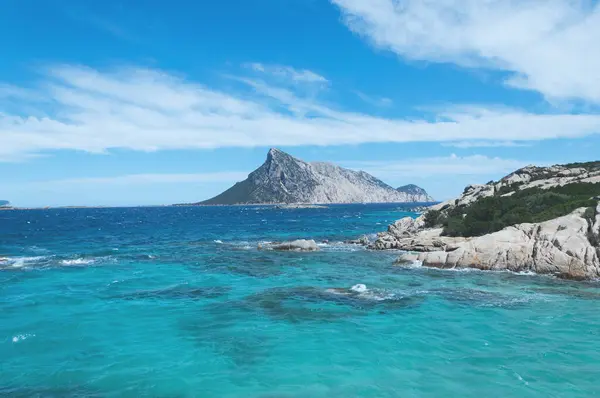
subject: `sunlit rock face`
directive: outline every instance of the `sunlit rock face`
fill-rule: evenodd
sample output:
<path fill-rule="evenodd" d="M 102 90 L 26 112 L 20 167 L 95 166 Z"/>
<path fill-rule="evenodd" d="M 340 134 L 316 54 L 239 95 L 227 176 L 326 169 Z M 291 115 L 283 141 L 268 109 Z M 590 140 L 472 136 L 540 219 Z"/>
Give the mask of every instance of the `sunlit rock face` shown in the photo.
<path fill-rule="evenodd" d="M 220 195 L 199 204 L 212 205 L 253 204 L 292 204 L 307 203 L 316 204 L 339 203 L 389 203 L 428 202 L 432 200 L 423 189 L 412 185 L 397 190 L 365 172 L 346 169 L 329 163 L 321 162 L 315 162 L 309 163 L 296 158 L 278 149 L 271 149 L 264 164 L 250 174 L 246 180 L 238 183 Z"/>

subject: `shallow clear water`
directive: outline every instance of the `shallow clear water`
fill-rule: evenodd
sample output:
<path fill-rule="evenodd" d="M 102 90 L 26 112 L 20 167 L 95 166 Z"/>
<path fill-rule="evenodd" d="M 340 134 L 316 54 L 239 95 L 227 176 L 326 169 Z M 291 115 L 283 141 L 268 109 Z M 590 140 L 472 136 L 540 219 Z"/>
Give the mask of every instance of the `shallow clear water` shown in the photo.
<path fill-rule="evenodd" d="M 397 205 L 354 205 L 317 209 L 281 210 L 248 207 L 31 210 L 0 212 L 0 255 L 9 259 L 0 262 L 0 396 L 199 397 L 483 397 L 580 397 L 600 395 L 600 284 L 576 283 L 529 275 L 393 267 L 394 253 L 368 252 L 359 247 L 336 242 L 385 229 L 387 223 L 406 215 Z M 295 238 L 329 239 L 319 253 L 276 253 L 255 250 L 258 242 Z M 331 288 L 347 288 L 361 282 L 369 287 L 368 295 L 343 297 L 326 291 Z"/>

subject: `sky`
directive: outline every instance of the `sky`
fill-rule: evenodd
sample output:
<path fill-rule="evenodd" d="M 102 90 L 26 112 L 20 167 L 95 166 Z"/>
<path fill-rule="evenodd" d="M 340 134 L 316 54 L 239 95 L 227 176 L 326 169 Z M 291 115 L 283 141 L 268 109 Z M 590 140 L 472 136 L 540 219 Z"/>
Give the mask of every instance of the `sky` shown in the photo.
<path fill-rule="evenodd" d="M 212 1 L 112 0 L 1 0 L 0 9 L 0 197 L 18 206 L 109 205 L 153 205 L 200 201 L 216 195 L 262 164 L 270 147 L 277 147 L 306 161 L 330 161 L 348 168 L 365 170 L 393 186 L 416 183 L 440 201 L 459 195 L 467 184 L 489 182 L 528 164 L 545 165 L 600 159 L 600 135 L 600 4 L 591 0 L 227 0 Z"/>

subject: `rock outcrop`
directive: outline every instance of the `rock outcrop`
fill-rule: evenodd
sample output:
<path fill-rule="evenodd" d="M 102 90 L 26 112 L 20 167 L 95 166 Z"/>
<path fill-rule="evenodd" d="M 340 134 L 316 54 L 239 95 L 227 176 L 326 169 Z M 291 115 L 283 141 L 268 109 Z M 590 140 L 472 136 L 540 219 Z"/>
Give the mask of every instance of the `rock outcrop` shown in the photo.
<path fill-rule="evenodd" d="M 442 229 L 425 229 L 411 235 L 408 231 L 394 230 L 381 236 L 375 244 L 374 248 L 394 248 L 409 251 L 399 257 L 398 264 L 418 262 L 425 266 L 444 268 L 475 268 L 483 270 L 506 270 L 518 272 L 533 272 L 543 274 L 550 274 L 571 279 L 592 279 L 600 277 L 600 248 L 595 243 L 599 239 L 598 230 L 600 223 L 595 219 L 596 225 L 584 216 L 586 209 L 582 208 L 566 216 L 535 224 L 521 224 L 509 227 L 497 232 L 479 237 L 461 238 L 440 236 Z M 411 225 L 407 220 L 403 225 Z"/>
<path fill-rule="evenodd" d="M 271 149 L 264 164 L 250 174 L 246 180 L 240 182 L 221 194 L 204 202 L 196 203 L 200 205 L 264 204 L 302 204 L 355 203 L 393 203 L 420 202 L 430 197 L 424 197 L 422 193 L 414 194 L 397 190 L 365 172 L 346 169 L 329 163 L 319 162 L 310 163 L 297 159 L 278 149 Z"/>
<path fill-rule="evenodd" d="M 372 249 L 396 249 L 408 251 L 399 257 L 398 263 L 411 263 L 418 262 L 425 266 L 444 268 L 475 268 L 483 270 L 508 270 L 518 272 L 527 271 L 544 274 L 552 274 L 569 279 L 592 279 L 600 277 L 600 248 L 598 244 L 600 237 L 600 214 L 593 220 L 585 218 L 586 208 L 582 208 L 566 216 L 535 224 L 519 224 L 488 235 L 467 238 L 441 236 L 442 228 L 418 230 L 419 220 L 408 218 L 401 220 L 390 227 L 388 232 L 380 234 L 378 240 L 372 245 Z M 600 203 L 596 211 L 600 212 Z"/>
<path fill-rule="evenodd" d="M 257 249 L 261 250 L 289 251 L 318 251 L 319 247 L 314 240 L 309 240 L 301 239 L 287 242 L 268 244 L 259 245 Z"/>
<path fill-rule="evenodd" d="M 516 224 L 482 236 L 464 237 L 444 236 L 442 227 L 427 227 L 427 212 L 417 218 L 404 218 L 389 226 L 387 232 L 380 233 L 370 248 L 378 250 L 394 249 L 405 251 L 398 259 L 398 265 L 407 263 L 440 268 L 474 268 L 484 270 L 503 270 L 549 274 L 571 279 L 600 279 L 600 197 L 589 198 L 598 201 L 597 207 L 583 207 L 563 216 L 541 222 Z M 468 186 L 459 198 L 433 206 L 429 209 L 443 212 L 467 209 L 472 204 L 485 197 L 511 195 L 517 190 L 536 187 L 544 189 L 576 183 L 600 183 L 600 162 L 578 165 L 555 166 L 544 168 L 529 166 L 512 173 L 495 183 Z"/>

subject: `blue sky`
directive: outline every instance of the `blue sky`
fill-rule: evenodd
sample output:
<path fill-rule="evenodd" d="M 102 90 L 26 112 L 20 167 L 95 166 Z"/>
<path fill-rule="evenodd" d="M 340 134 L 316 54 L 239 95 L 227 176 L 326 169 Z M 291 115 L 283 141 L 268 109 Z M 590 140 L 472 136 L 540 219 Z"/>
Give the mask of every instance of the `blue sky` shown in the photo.
<path fill-rule="evenodd" d="M 416 182 L 440 200 L 454 197 L 469 183 L 484 183 L 530 163 L 542 165 L 598 159 L 600 144 L 600 52 L 595 50 L 600 39 L 600 9 L 596 1 L 584 0 L 325 0 L 115 1 L 47 0 L 4 0 L 0 5 L 1 60 L 0 65 L 0 197 L 20 206 L 163 204 L 204 200 L 222 191 L 262 163 L 269 147 L 275 146 L 305 160 L 324 160 L 367 171 L 395 186 Z"/>

